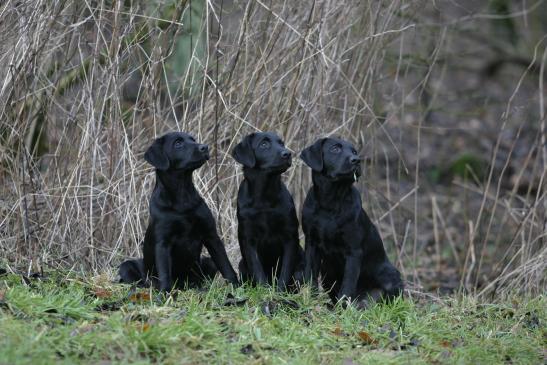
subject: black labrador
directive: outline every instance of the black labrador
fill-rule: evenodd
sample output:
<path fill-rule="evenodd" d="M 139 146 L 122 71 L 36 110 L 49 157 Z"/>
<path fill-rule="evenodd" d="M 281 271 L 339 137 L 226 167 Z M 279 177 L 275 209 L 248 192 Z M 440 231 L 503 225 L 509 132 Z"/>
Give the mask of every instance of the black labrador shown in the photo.
<path fill-rule="evenodd" d="M 120 282 L 129 283 L 136 282 L 146 285 L 151 281 L 154 286 L 162 291 L 170 291 L 175 284 L 180 288 L 199 285 L 206 278 L 213 278 L 218 269 L 227 280 L 234 284 L 238 282 L 237 275 L 230 263 L 223 244 L 217 233 L 215 221 L 209 208 L 194 186 L 191 174 L 209 159 L 208 145 L 198 143 L 191 135 L 180 132 L 173 132 L 156 139 L 146 152 L 143 158 L 156 169 L 156 183 L 149 204 L 150 217 L 143 244 L 143 259 L 129 260 L 122 263 L 119 268 Z M 201 257 L 203 244 L 207 249 L 212 259 Z"/>
<path fill-rule="evenodd" d="M 315 287 L 320 273 L 324 289 L 328 289 L 331 299 L 335 302 L 344 298 L 361 301 L 365 306 L 369 299 L 377 300 L 380 296 L 386 299 L 390 299 L 400 294 L 404 288 L 399 271 L 390 263 L 384 249 L 379 233 L 363 209 L 359 192 L 353 185 L 361 173 L 360 160 L 354 147 L 346 141 L 335 138 L 322 138 L 304 150 L 301 155 L 302 160 L 312 169 L 313 186 L 308 193 L 303 206 L 302 221 L 305 238 L 305 279 Z"/>
<path fill-rule="evenodd" d="M 302 275 L 303 267 L 303 250 L 299 244 L 297 215 L 292 197 L 281 179 L 281 174 L 291 166 L 291 154 L 277 134 L 260 132 L 248 135 L 235 147 L 232 154 L 235 160 L 243 165 L 244 179 L 240 185 L 237 200 L 238 235 L 242 258 L 239 265 L 241 279 L 260 284 L 272 284 L 275 278 L 278 290 L 284 290 L 290 287 L 294 289 Z"/>

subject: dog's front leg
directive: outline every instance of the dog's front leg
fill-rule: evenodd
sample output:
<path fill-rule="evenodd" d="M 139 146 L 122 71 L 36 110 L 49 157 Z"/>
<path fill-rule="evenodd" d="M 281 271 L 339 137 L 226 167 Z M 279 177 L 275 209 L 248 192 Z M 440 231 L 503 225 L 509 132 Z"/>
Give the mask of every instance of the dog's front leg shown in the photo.
<path fill-rule="evenodd" d="M 344 275 L 341 287 L 338 293 L 337 298 L 339 300 L 344 298 L 352 299 L 355 294 L 357 285 L 361 270 L 362 254 L 362 250 L 354 251 L 348 253 L 345 260 Z"/>
<path fill-rule="evenodd" d="M 295 243 L 292 242 L 285 245 L 284 253 L 282 258 L 281 269 L 277 285 L 278 290 L 282 291 L 285 290 L 290 279 L 290 277 L 293 271 L 295 254 Z"/>
<path fill-rule="evenodd" d="M 244 255 L 246 263 L 250 272 L 251 276 L 255 282 L 261 285 L 267 285 L 267 280 L 262 264 L 259 259 L 255 244 L 248 242 L 243 246 L 245 247 L 242 253 Z"/>
<path fill-rule="evenodd" d="M 314 289 L 318 289 L 318 279 L 319 273 L 320 259 L 318 250 L 317 246 L 312 243 L 310 238 L 309 240 L 307 235 L 306 237 L 305 256 L 305 261 L 304 280 L 312 285 Z"/>
<path fill-rule="evenodd" d="M 159 283 L 159 290 L 165 292 L 171 290 L 173 285 L 172 278 L 172 273 L 171 269 L 172 267 L 171 250 L 169 245 L 165 241 L 161 241 L 156 243 L 155 248 L 155 263 L 157 271 Z"/>
<path fill-rule="evenodd" d="M 205 245 L 213 261 L 217 267 L 224 278 L 236 286 L 238 283 L 237 275 L 235 272 L 228 258 L 224 245 L 222 241 L 215 232 L 205 241 Z"/>

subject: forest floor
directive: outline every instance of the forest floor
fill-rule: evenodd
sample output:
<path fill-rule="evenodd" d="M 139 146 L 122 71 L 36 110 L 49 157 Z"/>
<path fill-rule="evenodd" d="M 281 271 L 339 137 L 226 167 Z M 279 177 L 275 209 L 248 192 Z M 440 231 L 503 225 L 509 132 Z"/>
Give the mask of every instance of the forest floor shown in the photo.
<path fill-rule="evenodd" d="M 50 273 L 28 276 L 4 273 L 0 278 L 0 364 L 66 364 L 83 363 L 104 364 L 151 363 L 174 364 L 281 364 L 417 364 L 421 363 L 498 364 L 540 364 L 546 362 L 547 318 L 547 300 L 543 295 L 536 298 L 508 297 L 492 303 L 481 302 L 470 296 L 437 297 L 432 295 L 407 296 L 389 304 L 377 304 L 366 310 L 359 310 L 354 307 L 331 306 L 326 294 L 312 295 L 306 286 L 297 294 L 279 294 L 267 288 L 232 287 L 220 279 L 213 281 L 207 290 L 190 290 L 178 292 L 174 297 L 162 298 L 155 292 L 112 283 L 107 276 L 86 278 L 73 274 Z"/>

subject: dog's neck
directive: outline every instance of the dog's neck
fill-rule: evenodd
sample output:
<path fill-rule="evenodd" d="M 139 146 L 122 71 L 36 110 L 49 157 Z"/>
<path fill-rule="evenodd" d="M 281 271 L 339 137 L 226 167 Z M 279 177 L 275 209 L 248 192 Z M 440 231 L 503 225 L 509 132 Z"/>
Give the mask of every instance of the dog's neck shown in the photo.
<path fill-rule="evenodd" d="M 156 188 L 161 187 L 161 193 L 165 194 L 169 197 L 166 201 L 174 202 L 174 206 L 185 209 L 185 208 L 195 206 L 201 198 L 193 183 L 192 175 L 193 171 L 183 170 L 170 170 L 166 171 L 156 170 Z"/>
<path fill-rule="evenodd" d="M 340 208 L 346 201 L 351 200 L 353 180 L 348 179 L 340 180 L 334 180 L 325 176 L 319 172 L 313 171 L 312 173 L 313 189 L 317 201 L 321 207 L 330 210 L 339 210 Z"/>
<path fill-rule="evenodd" d="M 269 173 L 263 170 L 244 167 L 243 171 L 244 175 L 244 180 L 247 184 L 251 197 L 260 197 L 260 201 L 266 201 L 274 203 L 278 201 L 279 194 L 282 184 L 280 172 L 275 172 Z"/>

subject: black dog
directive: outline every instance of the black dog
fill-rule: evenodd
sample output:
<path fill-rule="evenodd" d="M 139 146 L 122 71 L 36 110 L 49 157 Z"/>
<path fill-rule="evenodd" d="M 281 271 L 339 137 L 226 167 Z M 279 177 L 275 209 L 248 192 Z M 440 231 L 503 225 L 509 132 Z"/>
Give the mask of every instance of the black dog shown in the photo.
<path fill-rule="evenodd" d="M 175 283 L 181 288 L 185 285 L 199 285 L 203 279 L 213 277 L 218 269 L 225 278 L 235 284 L 239 281 L 229 261 L 223 244 L 217 233 L 214 219 L 207 205 L 195 188 L 192 179 L 192 172 L 203 165 L 209 157 L 208 145 L 197 143 L 193 137 L 185 133 L 173 132 L 156 139 L 144 156 L 145 160 L 156 168 L 156 184 L 150 200 L 150 218 L 143 244 L 143 259 L 129 260 L 121 264 L 119 271 L 121 282 L 137 282 L 144 283 L 151 279 L 153 285 L 163 291 L 170 291 Z M 203 245 L 209 250 L 212 260 L 200 257 Z"/>
<path fill-rule="evenodd" d="M 352 185 L 360 174 L 360 159 L 352 145 L 346 141 L 334 138 L 322 138 L 304 150 L 301 155 L 302 160 L 312 169 L 313 186 L 308 193 L 303 207 L 302 220 L 306 240 L 305 253 L 305 279 L 317 287 L 318 274 L 321 273 L 323 287 L 330 290 L 329 295 L 334 302 L 344 298 L 362 300 L 366 300 L 379 294 L 388 300 L 402 292 L 403 286 L 399 272 L 388 260 L 378 231 L 362 208 L 360 194 Z"/>
<path fill-rule="evenodd" d="M 291 153 L 285 148 L 281 139 L 275 133 L 252 133 L 244 138 L 233 150 L 234 159 L 243 165 L 244 179 L 239 188 L 237 201 L 238 235 L 242 258 L 239 265 L 241 280 L 250 280 L 260 284 L 272 283 L 274 276 L 277 281 L 278 290 L 283 290 L 295 284 L 302 275 L 303 251 L 299 244 L 297 215 L 292 197 L 281 179 L 281 174 L 291 166 Z M 294 271 L 300 266 L 299 274 Z"/>

